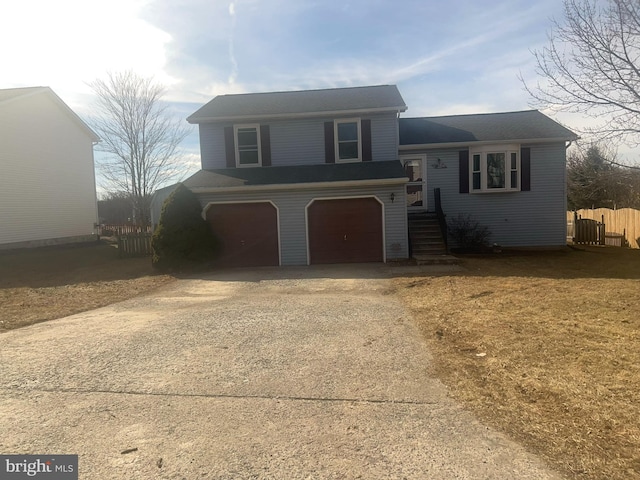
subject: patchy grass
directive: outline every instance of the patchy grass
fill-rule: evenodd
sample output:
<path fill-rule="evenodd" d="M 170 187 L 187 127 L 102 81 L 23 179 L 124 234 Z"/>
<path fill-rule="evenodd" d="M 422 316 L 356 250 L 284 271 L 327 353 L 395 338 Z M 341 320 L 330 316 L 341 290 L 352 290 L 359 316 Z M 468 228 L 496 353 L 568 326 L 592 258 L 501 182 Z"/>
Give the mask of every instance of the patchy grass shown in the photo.
<path fill-rule="evenodd" d="M 452 393 L 481 418 L 505 432 L 548 460 L 553 465 L 574 479 L 640 479 L 640 250 L 593 247 L 556 252 L 464 257 L 465 272 L 435 276 L 396 279 L 397 290 L 410 308 L 433 353 L 436 372 L 450 388 Z"/>
<path fill-rule="evenodd" d="M 0 252 L 0 332 L 89 310 L 127 299 L 149 291 L 173 280 L 172 276 L 155 274 L 149 258 L 120 259 L 117 255 L 117 249 L 105 243 L 93 243 L 71 246 L 61 246 Z"/>

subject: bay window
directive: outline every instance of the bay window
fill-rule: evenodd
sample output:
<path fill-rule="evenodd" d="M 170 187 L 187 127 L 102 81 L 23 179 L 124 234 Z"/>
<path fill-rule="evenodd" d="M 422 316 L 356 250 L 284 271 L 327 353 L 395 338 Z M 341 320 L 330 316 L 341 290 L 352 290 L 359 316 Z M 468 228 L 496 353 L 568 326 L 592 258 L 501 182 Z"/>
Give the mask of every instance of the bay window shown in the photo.
<path fill-rule="evenodd" d="M 520 145 L 488 145 L 474 148 L 470 152 L 470 167 L 469 171 L 470 177 L 471 191 L 476 193 L 483 192 L 516 191 L 520 190 Z"/>

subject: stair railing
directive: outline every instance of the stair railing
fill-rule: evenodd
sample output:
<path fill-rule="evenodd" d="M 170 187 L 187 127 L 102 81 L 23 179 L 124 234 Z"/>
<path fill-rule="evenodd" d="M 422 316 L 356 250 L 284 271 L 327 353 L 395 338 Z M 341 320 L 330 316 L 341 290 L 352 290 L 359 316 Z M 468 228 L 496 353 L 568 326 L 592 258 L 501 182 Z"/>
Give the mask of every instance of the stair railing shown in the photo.
<path fill-rule="evenodd" d="M 440 188 L 434 188 L 435 209 L 438 221 L 442 234 L 446 252 L 448 253 L 448 240 L 447 227 L 446 216 L 442 208 Z"/>

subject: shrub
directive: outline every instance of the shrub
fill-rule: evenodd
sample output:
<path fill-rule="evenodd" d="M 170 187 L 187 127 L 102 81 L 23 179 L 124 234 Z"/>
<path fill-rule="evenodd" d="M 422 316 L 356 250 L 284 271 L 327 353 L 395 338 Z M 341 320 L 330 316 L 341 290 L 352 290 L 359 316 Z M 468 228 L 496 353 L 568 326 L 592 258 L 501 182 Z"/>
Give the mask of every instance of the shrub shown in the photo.
<path fill-rule="evenodd" d="M 218 244 L 207 223 L 201 216 L 202 208 L 195 194 L 182 184 L 179 184 L 165 202 L 162 209 L 159 223 L 152 237 L 152 247 L 153 251 L 152 264 L 155 268 L 164 271 L 178 271 L 201 267 L 215 258 L 218 248 Z"/>
<path fill-rule="evenodd" d="M 464 250 L 472 250 L 477 251 L 488 245 L 488 241 L 491 235 L 491 233 L 488 227 L 480 224 L 469 215 L 459 214 L 458 216 L 449 220 L 448 225 L 448 234 L 457 246 Z"/>

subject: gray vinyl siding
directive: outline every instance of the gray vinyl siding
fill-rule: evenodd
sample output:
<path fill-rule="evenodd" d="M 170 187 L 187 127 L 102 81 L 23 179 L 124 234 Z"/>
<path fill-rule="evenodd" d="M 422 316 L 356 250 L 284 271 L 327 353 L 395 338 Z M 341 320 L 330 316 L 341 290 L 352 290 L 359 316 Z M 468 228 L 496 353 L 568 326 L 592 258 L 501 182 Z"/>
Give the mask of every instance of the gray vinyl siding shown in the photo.
<path fill-rule="evenodd" d="M 283 166 L 324 163 L 325 159 L 324 142 L 324 121 L 313 119 L 304 119 L 306 120 L 270 122 L 270 127 L 272 162 L 272 166 Z"/>
<path fill-rule="evenodd" d="M 373 161 L 386 161 L 398 159 L 398 136 L 397 132 L 398 126 L 397 114 L 393 113 L 391 114 L 381 115 L 374 117 L 366 117 L 371 119 L 372 155 Z"/>
<path fill-rule="evenodd" d="M 324 123 L 339 117 L 285 120 L 253 122 L 248 120 L 242 123 L 257 123 L 269 125 L 270 131 L 272 166 L 284 166 L 317 164 L 325 162 Z M 359 118 L 371 119 L 372 153 L 372 161 L 386 161 L 398 159 L 397 120 L 395 112 L 386 114 L 366 115 Z M 200 138 L 202 169 L 226 168 L 226 162 L 224 136 L 224 127 L 232 124 L 208 123 L 200 125 Z"/>
<path fill-rule="evenodd" d="M 307 244 L 306 221 L 305 215 L 306 207 L 314 198 L 324 198 L 368 196 L 376 196 L 384 205 L 385 236 L 386 260 L 403 259 L 408 257 L 407 223 L 406 211 L 404 206 L 405 198 L 403 187 L 397 186 L 353 187 L 348 189 L 332 188 L 279 191 L 256 191 L 240 193 L 198 194 L 203 208 L 210 202 L 259 201 L 272 201 L 278 209 L 280 232 L 281 261 L 283 266 L 294 265 L 307 265 Z M 393 192 L 395 196 L 393 203 L 390 199 Z"/>
<path fill-rule="evenodd" d="M 563 143 L 549 144 L 521 145 L 531 148 L 531 191 L 495 193 L 459 194 L 459 149 L 426 150 L 427 158 L 427 198 L 429 210 L 434 210 L 434 188 L 440 187 L 443 210 L 449 220 L 461 214 L 470 215 L 481 224 L 488 226 L 492 233 L 491 242 L 506 246 L 560 246 L 566 244 L 566 222 L 565 147 Z M 446 168 L 434 168 L 438 158 Z"/>
<path fill-rule="evenodd" d="M 224 126 L 215 124 L 199 124 L 199 130 L 201 157 L 201 163 L 202 169 L 207 169 L 226 168 L 226 158 L 224 132 Z"/>

